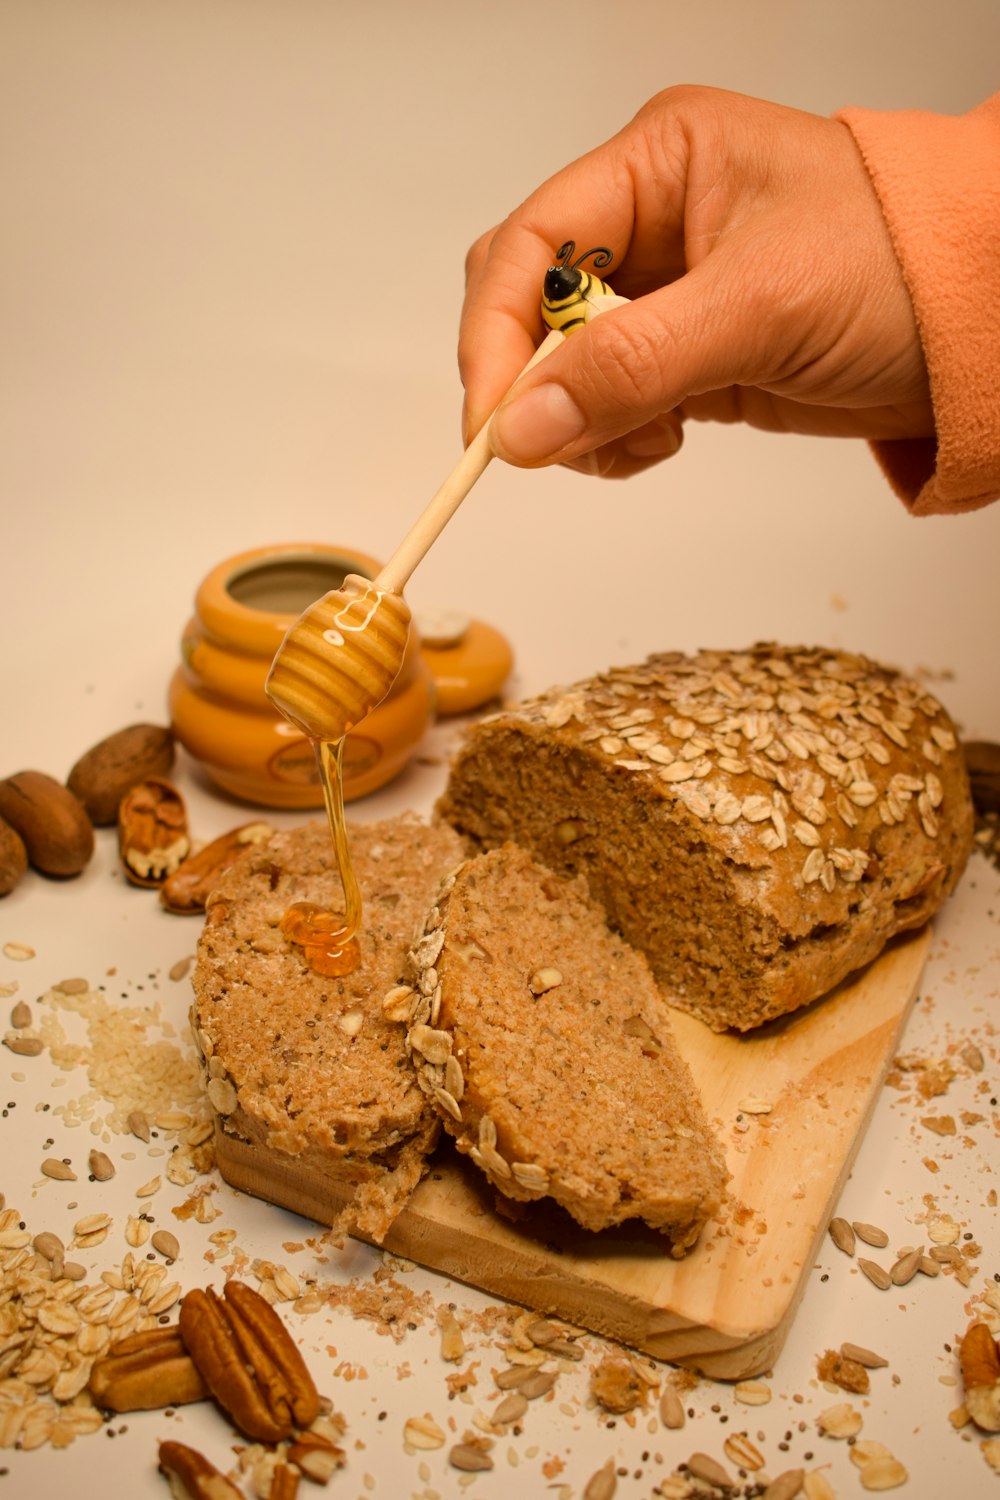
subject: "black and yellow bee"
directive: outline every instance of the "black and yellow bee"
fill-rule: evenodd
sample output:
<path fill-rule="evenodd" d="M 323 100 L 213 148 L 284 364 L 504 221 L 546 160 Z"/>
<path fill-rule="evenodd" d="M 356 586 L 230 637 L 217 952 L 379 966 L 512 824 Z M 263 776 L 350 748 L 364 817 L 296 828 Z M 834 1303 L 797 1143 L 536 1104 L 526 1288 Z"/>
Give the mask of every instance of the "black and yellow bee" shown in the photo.
<path fill-rule="evenodd" d="M 581 263 L 593 255 L 595 268 L 602 268 L 611 262 L 613 255 L 609 249 L 600 247 L 586 252 L 570 263 L 575 251 L 575 241 L 567 241 L 556 253 L 558 262 L 548 268 L 543 282 L 542 317 L 547 326 L 568 335 L 586 324 L 589 315 L 587 304 L 595 298 L 614 295 L 612 288 L 590 272 L 579 270 Z"/>

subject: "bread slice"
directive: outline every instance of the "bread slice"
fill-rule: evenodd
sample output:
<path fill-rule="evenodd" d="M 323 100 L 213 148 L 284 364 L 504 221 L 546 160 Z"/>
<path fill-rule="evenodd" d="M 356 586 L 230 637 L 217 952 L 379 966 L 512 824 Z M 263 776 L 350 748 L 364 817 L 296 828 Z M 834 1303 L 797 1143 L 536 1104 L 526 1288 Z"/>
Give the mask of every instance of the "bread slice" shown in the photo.
<path fill-rule="evenodd" d="M 925 924 L 956 884 L 972 848 L 973 818 L 967 777 L 954 726 L 940 704 L 919 684 L 861 656 L 834 650 L 759 644 L 747 650 L 662 654 L 544 694 L 473 725 L 454 763 L 436 814 L 484 848 L 515 840 L 554 870 L 583 875 L 614 928 L 645 953 L 668 998 L 718 1030 L 747 1030 L 814 1000 L 877 955 L 895 932 Z"/>
<path fill-rule="evenodd" d="M 690 1246 L 721 1201 L 726 1174 L 687 1067 L 676 1051 L 666 1009 L 644 958 L 611 931 L 580 880 L 569 882 L 536 863 L 522 849 L 509 845 L 466 862 L 447 880 L 412 956 L 415 990 L 406 1038 L 422 1085 L 458 1146 L 506 1197 L 526 1202 L 552 1198 L 587 1229 L 598 1230 L 637 1218 L 664 1232 L 677 1256 Z"/>
<path fill-rule="evenodd" d="M 324 1175 L 335 1198 L 352 1200 L 337 1224 L 380 1240 L 423 1172 L 425 1160 L 439 1133 L 438 1118 L 416 1083 L 399 1027 L 384 1019 L 381 998 L 397 976 L 441 878 L 464 856 L 461 841 L 448 827 L 431 828 L 413 815 L 350 828 L 352 857 L 364 905 L 360 967 L 345 979 L 328 979 L 313 973 L 279 929 L 280 920 L 292 901 L 332 902 L 340 893 L 327 824 L 316 822 L 275 836 L 253 850 L 224 875 L 211 896 L 194 969 L 193 1030 L 204 1061 L 209 1097 L 224 1130 L 252 1143 L 265 1145 Z"/>

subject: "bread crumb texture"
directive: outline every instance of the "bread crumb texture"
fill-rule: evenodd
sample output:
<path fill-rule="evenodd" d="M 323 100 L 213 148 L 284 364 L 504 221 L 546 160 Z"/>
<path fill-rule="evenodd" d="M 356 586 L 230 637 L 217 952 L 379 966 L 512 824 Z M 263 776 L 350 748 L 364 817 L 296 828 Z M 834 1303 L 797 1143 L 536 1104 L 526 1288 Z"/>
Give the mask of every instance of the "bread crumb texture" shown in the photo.
<path fill-rule="evenodd" d="M 668 998 L 718 1030 L 746 1030 L 814 1000 L 875 957 L 895 933 L 924 924 L 954 888 L 972 848 L 973 816 L 967 776 L 956 730 L 944 708 L 919 683 L 861 656 L 837 650 L 763 644 L 744 650 L 657 654 L 639 666 L 615 668 L 568 688 L 556 688 L 471 726 L 451 769 L 436 815 L 487 849 L 514 840 L 554 870 L 583 877 L 615 929 L 645 953 Z"/>
<path fill-rule="evenodd" d="M 407 1037 L 422 1086 L 441 1114 L 445 1128 L 505 1198 L 526 1202 L 551 1198 L 587 1229 L 598 1230 L 635 1218 L 665 1232 L 677 1254 L 692 1244 L 721 1201 L 725 1172 L 688 1069 L 675 1048 L 666 1007 L 644 957 L 610 930 L 582 880 L 567 881 L 512 844 L 467 861 L 449 878 L 414 951 L 417 1003 Z"/>
<path fill-rule="evenodd" d="M 415 816 L 351 827 L 352 858 L 364 906 L 359 967 L 347 977 L 332 980 L 313 973 L 279 928 L 284 913 L 293 901 L 339 905 L 340 887 L 328 826 L 318 821 L 276 836 L 251 851 L 223 877 L 211 897 L 193 975 L 192 1026 L 203 1064 L 208 1096 L 224 1129 L 247 1141 L 281 1150 L 355 1196 L 337 1225 L 381 1238 L 419 1178 L 438 1133 L 437 1116 L 419 1088 L 405 1050 L 403 1031 L 383 1016 L 381 999 L 398 975 L 441 877 L 464 855 L 460 839 L 447 827 L 432 829 Z"/>

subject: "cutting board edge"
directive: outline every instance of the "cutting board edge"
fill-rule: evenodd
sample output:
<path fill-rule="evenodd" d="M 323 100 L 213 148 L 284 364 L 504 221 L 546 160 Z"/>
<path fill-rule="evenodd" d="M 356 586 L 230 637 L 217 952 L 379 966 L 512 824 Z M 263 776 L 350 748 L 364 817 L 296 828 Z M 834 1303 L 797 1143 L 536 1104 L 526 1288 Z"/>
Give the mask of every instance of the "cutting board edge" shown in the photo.
<path fill-rule="evenodd" d="M 576 1324 L 663 1361 L 685 1365 L 718 1379 L 743 1379 L 767 1369 L 783 1343 L 797 1299 L 790 1298 L 787 1313 L 776 1326 L 725 1330 L 669 1312 L 669 1327 L 663 1327 L 663 1315 L 652 1320 L 645 1304 L 620 1292 L 601 1301 L 602 1314 L 595 1317 L 594 1286 L 573 1273 L 557 1285 L 542 1267 L 542 1248 L 536 1261 L 530 1251 L 520 1251 L 517 1264 L 509 1263 L 496 1275 L 489 1266 L 497 1247 L 465 1230 L 455 1234 L 456 1248 L 452 1253 L 437 1239 L 432 1257 L 421 1251 L 431 1234 L 438 1234 L 440 1223 L 422 1212 L 420 1196 L 426 1177 L 380 1244 L 359 1234 L 364 1241 L 502 1300 Z M 217 1121 L 216 1150 L 220 1174 L 231 1187 L 328 1226 L 349 1195 L 335 1189 L 325 1191 L 325 1209 L 319 1195 L 294 1190 L 283 1154 L 270 1147 L 252 1144 L 230 1134 Z"/>

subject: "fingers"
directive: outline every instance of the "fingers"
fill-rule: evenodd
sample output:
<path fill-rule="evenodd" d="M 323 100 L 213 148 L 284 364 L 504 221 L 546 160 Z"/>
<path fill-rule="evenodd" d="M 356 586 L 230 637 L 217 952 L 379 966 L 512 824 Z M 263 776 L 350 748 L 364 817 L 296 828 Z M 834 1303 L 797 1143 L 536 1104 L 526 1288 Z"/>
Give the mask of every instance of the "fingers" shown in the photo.
<path fill-rule="evenodd" d="M 680 425 L 663 419 L 689 396 L 734 385 L 759 382 L 772 374 L 769 364 L 780 344 L 773 341 L 774 318 L 763 318 L 759 295 L 729 253 L 718 251 L 680 281 L 592 321 L 528 375 L 501 402 L 491 422 L 491 441 L 497 455 L 514 464 L 527 467 L 577 460 L 581 455 L 616 443 L 617 465 L 623 469 L 627 455 L 633 462 L 655 460 L 678 448 Z M 767 326 L 773 339 L 765 348 L 760 338 L 762 327 Z"/>
<path fill-rule="evenodd" d="M 465 391 L 464 428 L 467 443 L 474 436 L 523 370 L 544 332 L 539 306 L 545 273 L 563 242 L 575 240 L 577 256 L 597 245 L 612 249 L 615 272 L 625 265 L 633 231 L 636 192 L 627 131 L 567 167 L 543 185 L 503 224 L 482 237 L 470 250 L 466 264 L 466 289 L 459 339 L 459 367 Z"/>
<path fill-rule="evenodd" d="M 676 454 L 684 441 L 680 413 L 667 413 L 624 437 L 616 440 L 566 461 L 566 466 L 580 473 L 601 478 L 624 479 L 639 473 Z"/>

